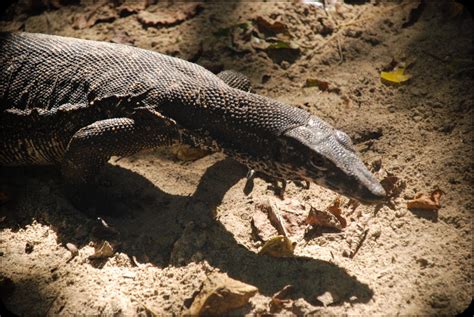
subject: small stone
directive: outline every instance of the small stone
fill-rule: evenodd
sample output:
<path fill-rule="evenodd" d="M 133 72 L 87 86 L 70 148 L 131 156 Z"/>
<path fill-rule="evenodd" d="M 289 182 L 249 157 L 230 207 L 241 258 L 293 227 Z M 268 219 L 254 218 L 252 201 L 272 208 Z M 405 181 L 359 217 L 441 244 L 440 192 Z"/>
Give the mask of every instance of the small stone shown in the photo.
<path fill-rule="evenodd" d="M 285 70 L 289 68 L 290 67 L 290 63 L 287 61 L 282 61 L 280 65 L 282 68 L 283 69 Z"/>
<path fill-rule="evenodd" d="M 450 301 L 449 296 L 443 293 L 432 293 L 430 297 L 430 305 L 434 308 L 444 308 L 448 306 Z"/>
<path fill-rule="evenodd" d="M 423 268 L 427 267 L 430 263 L 427 259 L 423 258 L 420 258 L 416 259 L 416 262 L 419 263 L 422 268 Z"/>
<path fill-rule="evenodd" d="M 330 292 L 326 292 L 321 295 L 316 297 L 319 302 L 320 302 L 326 307 L 334 303 L 334 299 L 331 293 Z"/>
<path fill-rule="evenodd" d="M 66 246 L 66 248 L 70 251 L 72 256 L 77 256 L 78 254 L 78 249 L 75 245 L 71 243 L 67 243 Z"/>
<path fill-rule="evenodd" d="M 25 246 L 25 253 L 30 254 L 32 252 L 33 252 L 34 247 L 33 243 L 27 242 Z"/>
<path fill-rule="evenodd" d="M 371 236 L 374 240 L 378 239 L 381 235 L 382 232 L 380 227 L 378 226 L 374 226 L 374 227 L 371 231 Z"/>

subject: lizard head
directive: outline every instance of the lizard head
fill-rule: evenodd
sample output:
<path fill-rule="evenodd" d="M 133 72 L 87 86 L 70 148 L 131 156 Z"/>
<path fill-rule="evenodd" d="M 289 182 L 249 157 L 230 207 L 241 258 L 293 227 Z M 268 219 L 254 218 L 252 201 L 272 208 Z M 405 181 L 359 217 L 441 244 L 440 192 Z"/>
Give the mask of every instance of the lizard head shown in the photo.
<path fill-rule="evenodd" d="M 311 115 L 305 125 L 292 128 L 284 132 L 279 139 L 278 153 L 279 159 L 282 164 L 280 174 L 286 174 L 290 180 L 297 178 L 316 183 L 349 197 L 367 203 L 382 201 L 386 195 L 385 191 L 379 182 L 369 171 L 357 155 L 351 140 L 347 134 L 332 127 L 318 118 Z"/>

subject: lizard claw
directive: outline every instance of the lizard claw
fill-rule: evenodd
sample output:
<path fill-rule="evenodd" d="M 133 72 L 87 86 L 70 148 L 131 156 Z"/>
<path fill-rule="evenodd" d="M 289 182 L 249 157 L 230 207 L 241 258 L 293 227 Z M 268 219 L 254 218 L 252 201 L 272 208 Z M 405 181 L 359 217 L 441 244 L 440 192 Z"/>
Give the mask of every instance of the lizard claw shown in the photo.
<path fill-rule="evenodd" d="M 254 185 L 253 181 L 255 177 L 255 170 L 249 168 L 249 169 L 246 176 L 246 182 L 243 191 L 245 195 L 249 195 L 252 192 Z"/>

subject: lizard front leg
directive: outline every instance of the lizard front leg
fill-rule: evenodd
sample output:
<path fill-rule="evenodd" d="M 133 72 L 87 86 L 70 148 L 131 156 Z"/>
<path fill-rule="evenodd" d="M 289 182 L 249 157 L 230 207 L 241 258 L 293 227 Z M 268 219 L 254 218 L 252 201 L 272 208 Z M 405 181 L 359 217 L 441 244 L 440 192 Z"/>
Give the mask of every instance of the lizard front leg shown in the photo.
<path fill-rule="evenodd" d="M 65 178 L 68 183 L 78 184 L 91 182 L 102 166 L 109 160 L 111 156 L 128 156 L 145 149 L 149 149 L 164 145 L 169 145 L 174 141 L 180 138 L 175 122 L 150 109 L 141 109 L 130 118 L 115 118 L 98 121 L 83 128 L 76 132 L 71 139 L 67 147 L 61 166 L 61 170 Z"/>

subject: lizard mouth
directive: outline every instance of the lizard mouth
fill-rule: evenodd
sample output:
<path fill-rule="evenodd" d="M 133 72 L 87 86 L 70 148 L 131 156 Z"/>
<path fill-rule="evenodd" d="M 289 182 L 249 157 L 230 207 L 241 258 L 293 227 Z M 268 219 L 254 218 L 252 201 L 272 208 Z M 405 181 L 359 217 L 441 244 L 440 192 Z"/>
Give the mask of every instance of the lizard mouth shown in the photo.
<path fill-rule="evenodd" d="M 329 175 L 324 179 L 320 179 L 315 182 L 336 192 L 365 204 L 375 204 L 380 203 L 386 200 L 386 192 L 377 179 L 364 167 L 355 174 L 348 175 L 343 173 L 333 173 Z"/>

